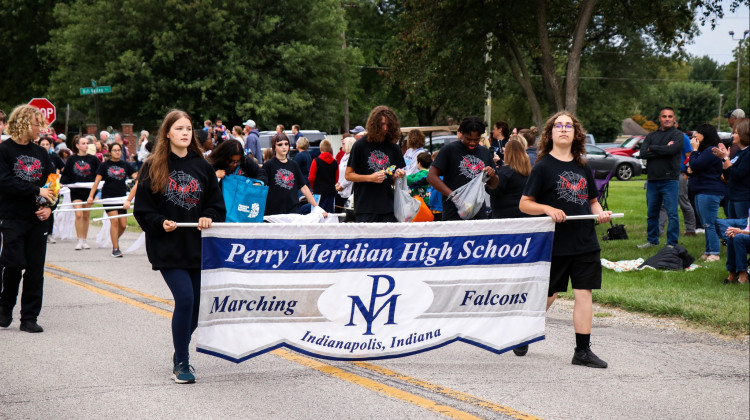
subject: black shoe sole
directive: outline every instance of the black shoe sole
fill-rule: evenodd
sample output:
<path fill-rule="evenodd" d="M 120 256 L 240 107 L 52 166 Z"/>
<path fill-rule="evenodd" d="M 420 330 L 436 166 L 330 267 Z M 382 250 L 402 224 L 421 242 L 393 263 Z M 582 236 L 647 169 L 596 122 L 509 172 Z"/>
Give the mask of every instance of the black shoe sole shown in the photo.
<path fill-rule="evenodd" d="M 517 356 L 521 357 L 526 355 L 528 352 L 529 346 L 527 345 L 525 346 L 518 347 L 514 349 L 513 348 L 513 353 Z"/>
<path fill-rule="evenodd" d="M 44 329 L 40 326 L 38 324 L 33 327 L 28 327 L 24 324 L 20 324 L 22 325 L 18 328 L 22 331 L 30 333 L 40 333 L 44 331 Z"/>

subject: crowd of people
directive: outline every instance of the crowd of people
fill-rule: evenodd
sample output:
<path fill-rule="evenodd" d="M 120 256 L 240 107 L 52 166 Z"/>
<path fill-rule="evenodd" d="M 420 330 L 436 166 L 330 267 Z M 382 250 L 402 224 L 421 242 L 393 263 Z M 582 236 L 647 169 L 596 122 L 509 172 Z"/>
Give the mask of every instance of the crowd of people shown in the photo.
<path fill-rule="evenodd" d="M 76 250 L 86 250 L 89 221 L 87 209 L 95 203 L 102 180 L 101 198 L 127 197 L 121 207 L 106 212 L 111 217 L 126 213 L 135 198 L 133 215 L 145 233 L 147 256 L 154 270 L 160 271 L 176 302 L 172 324 L 174 381 L 187 384 L 195 381 L 187 347 L 197 324 L 200 290 L 200 231 L 225 220 L 226 209 L 221 185 L 228 176 L 244 176 L 268 187 L 265 215 L 305 213 L 318 206 L 325 215 L 342 211 L 350 199 L 356 223 L 395 222 L 393 184 L 405 176 L 412 195 L 426 203 L 437 220 L 464 220 L 455 192 L 481 176 L 488 198 L 469 219 L 514 218 L 546 215 L 556 221 L 547 309 L 571 282 L 575 298 L 573 364 L 605 369 L 608 365 L 591 351 L 592 290 L 601 288 L 600 248 L 593 225 L 610 221 L 611 212 L 602 209 L 592 171 L 585 157 L 585 131 L 575 115 L 562 110 L 549 118 L 542 129 L 515 127 L 499 120 L 488 130 L 480 117 L 464 117 L 457 129 L 457 140 L 432 153 L 425 149 L 425 134 L 415 128 L 403 138 L 399 118 L 387 105 L 372 109 L 365 126 L 358 126 L 344 135 L 338 152 L 327 139 L 320 142 L 320 154 L 314 157 L 297 124 L 289 137 L 279 124 L 268 149 L 261 149 L 256 122 L 250 119 L 230 129 L 220 120 L 205 120 L 202 129 L 194 126 L 192 118 L 182 110 L 169 111 L 153 141 L 146 130 L 140 133 L 135 155 L 129 158 L 121 135 L 102 131 L 98 137 L 77 135 L 71 141 L 74 152 L 67 150 L 64 135 L 40 135 L 46 121 L 36 107 L 18 106 L 7 120 L 11 140 L 0 143 L 0 216 L 2 283 L 0 302 L 0 328 L 10 325 L 23 271 L 24 289 L 21 305 L 21 330 L 41 333 L 37 320 L 41 307 L 44 257 L 54 203 L 40 204 L 51 196 L 44 182 L 50 173 L 60 173 L 75 209 Z M 665 106 L 659 113 L 660 129 L 646 136 L 640 156 L 648 161 L 647 201 L 648 213 L 648 242 L 640 248 L 659 245 L 659 213 L 663 207 L 667 216 L 667 246 L 676 246 L 679 236 L 678 199 L 682 192 L 678 180 L 684 175 L 686 202 L 695 204 L 695 218 L 706 233 L 704 261 L 719 261 L 721 241 L 727 241 L 727 282 L 747 282 L 748 222 L 750 218 L 750 120 L 735 110 L 732 126 L 733 143 L 726 148 L 712 125 L 704 124 L 696 128 L 691 141 L 677 128 L 674 110 Z M 126 227 L 125 217 L 111 221 L 112 257 L 122 257 L 118 242 Z M 177 229 L 177 223 L 198 222 L 198 229 Z M 593 215 L 589 220 L 565 220 L 572 215 Z M 513 349 L 516 356 L 526 355 L 528 346 Z M 0 111 L 0 129 L 5 128 L 5 114 Z M 129 192 L 125 182 L 129 179 L 137 180 Z M 717 217 L 723 204 L 727 218 Z"/>

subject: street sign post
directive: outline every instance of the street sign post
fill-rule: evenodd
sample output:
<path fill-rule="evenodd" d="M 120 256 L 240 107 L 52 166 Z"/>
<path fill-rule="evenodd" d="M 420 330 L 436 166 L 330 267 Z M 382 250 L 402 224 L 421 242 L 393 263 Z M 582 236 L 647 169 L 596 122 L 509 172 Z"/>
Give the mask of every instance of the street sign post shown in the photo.
<path fill-rule="evenodd" d="M 97 95 L 111 93 L 111 86 L 98 86 L 95 80 L 91 79 L 91 87 L 84 87 L 80 88 L 80 95 L 84 96 L 87 95 L 92 95 L 94 99 L 95 111 L 96 114 L 97 130 L 100 126 L 99 113 L 98 106 Z"/>
<path fill-rule="evenodd" d="M 27 104 L 39 108 L 50 126 L 56 119 L 56 109 L 54 105 L 46 98 L 34 98 Z"/>

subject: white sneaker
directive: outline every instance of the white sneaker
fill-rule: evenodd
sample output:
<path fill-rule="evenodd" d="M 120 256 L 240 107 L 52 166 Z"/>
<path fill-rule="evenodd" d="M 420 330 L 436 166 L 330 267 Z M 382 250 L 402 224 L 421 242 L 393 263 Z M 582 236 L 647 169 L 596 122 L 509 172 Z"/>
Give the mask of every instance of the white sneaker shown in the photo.
<path fill-rule="evenodd" d="M 82 242 L 80 241 L 79 240 L 76 246 L 75 245 L 75 250 L 82 250 L 83 248 Z"/>
<path fill-rule="evenodd" d="M 84 240 L 82 243 L 82 248 L 85 249 L 90 249 L 90 247 Z"/>
<path fill-rule="evenodd" d="M 697 228 L 695 231 L 696 234 L 705 234 L 705 230 L 701 228 Z"/>

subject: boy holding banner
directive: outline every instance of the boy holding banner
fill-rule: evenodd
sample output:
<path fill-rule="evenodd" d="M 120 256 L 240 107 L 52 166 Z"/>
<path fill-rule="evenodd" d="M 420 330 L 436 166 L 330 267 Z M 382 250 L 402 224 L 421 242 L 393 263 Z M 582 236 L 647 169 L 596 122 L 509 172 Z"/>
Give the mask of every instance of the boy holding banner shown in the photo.
<path fill-rule="evenodd" d="M 519 204 L 519 209 L 526 214 L 550 216 L 556 223 L 550 270 L 550 279 L 547 303 L 547 309 L 551 306 L 559 292 L 567 292 L 568 278 L 572 282 L 575 299 L 573 317 L 576 339 L 576 344 L 572 364 L 598 368 L 607 368 L 607 363 L 596 356 L 590 349 L 590 335 L 593 318 L 592 289 L 601 289 L 601 274 L 600 251 L 593 220 L 566 221 L 566 215 L 580 215 L 597 214 L 599 223 L 609 222 L 612 212 L 603 210 L 599 202 L 592 170 L 585 161 L 585 134 L 579 121 L 567 111 L 561 111 L 551 117 L 545 125 L 540 141 L 537 161 L 529 177 Z M 528 345 L 513 350 L 520 357 L 526 354 Z"/>

